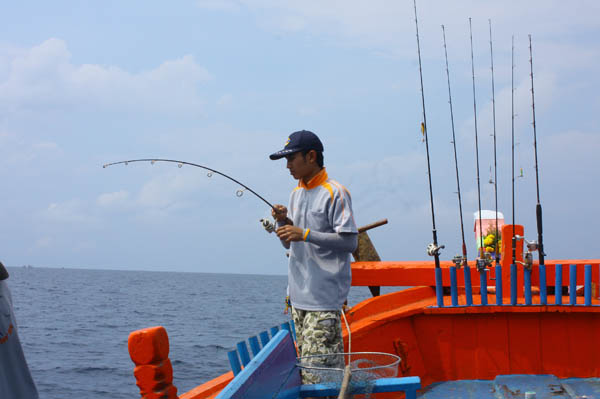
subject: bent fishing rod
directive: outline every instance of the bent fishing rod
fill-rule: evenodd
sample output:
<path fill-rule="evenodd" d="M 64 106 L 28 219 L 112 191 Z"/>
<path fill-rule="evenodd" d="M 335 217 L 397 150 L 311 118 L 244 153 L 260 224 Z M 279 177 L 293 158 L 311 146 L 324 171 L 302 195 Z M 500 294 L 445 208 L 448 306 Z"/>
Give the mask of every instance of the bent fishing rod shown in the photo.
<path fill-rule="evenodd" d="M 148 158 L 146 159 L 138 159 L 122 161 L 104 164 L 102 168 L 106 168 L 110 166 L 121 164 L 128 165 L 129 163 L 142 162 L 149 162 L 153 165 L 157 162 L 176 163 L 179 168 L 180 168 L 184 165 L 194 166 L 203 169 L 208 170 L 207 176 L 212 178 L 212 174 L 218 174 L 243 187 L 243 189 L 236 190 L 236 196 L 241 197 L 246 189 L 264 202 L 276 212 L 275 207 L 267 200 L 252 189 L 251 188 L 232 177 L 215 169 L 194 163 L 183 161 L 168 159 Z"/>
<path fill-rule="evenodd" d="M 534 88 L 533 63 L 532 58 L 532 52 L 531 35 L 529 35 L 530 66 L 532 109 L 532 121 L 534 137 L 534 148 L 535 160 L 536 182 L 537 200 L 536 209 L 536 214 L 538 237 L 537 247 L 539 259 L 539 265 L 545 265 L 545 254 L 543 248 L 542 212 L 542 207 L 540 201 L 539 183 L 538 166 L 536 127 L 535 111 Z"/>
<path fill-rule="evenodd" d="M 492 28 L 491 19 L 489 19 L 490 49 L 491 71 L 492 104 L 493 128 L 494 165 L 494 184 L 495 206 L 495 244 L 494 248 L 495 254 L 495 261 L 496 265 L 500 265 L 500 257 L 498 245 L 499 240 L 498 227 L 498 206 L 497 183 L 497 167 L 496 134 L 496 117 L 495 96 L 494 73 L 493 51 L 492 34 Z"/>
<path fill-rule="evenodd" d="M 445 246 L 438 246 L 437 237 L 437 233 L 435 223 L 435 217 L 433 197 L 430 158 L 428 143 L 427 127 L 423 81 L 422 64 L 421 57 L 417 15 L 416 0 L 413 0 L 414 8 L 416 32 L 419 67 L 423 120 L 421 124 L 421 128 L 425 141 L 426 150 L 429 187 L 430 200 L 432 219 L 432 230 L 433 242 L 427 246 L 428 255 L 433 256 L 435 261 L 436 294 L 438 307 L 443 307 L 443 296 L 442 277 L 440 265 L 439 254 L 440 250 Z"/>
<path fill-rule="evenodd" d="M 475 147 L 476 151 L 476 173 L 477 181 L 478 203 L 479 225 L 480 229 L 479 236 L 479 258 L 477 263 L 477 267 L 480 271 L 484 269 L 486 265 L 485 260 L 485 250 L 483 236 L 482 225 L 481 202 L 480 177 L 479 158 L 478 140 L 477 117 L 476 97 L 474 65 L 473 46 L 472 25 L 472 21 L 469 17 L 470 44 L 471 54 L 472 78 L 473 104 L 474 116 Z"/>
<path fill-rule="evenodd" d="M 462 239 L 462 257 L 457 256 L 454 261 L 457 266 L 461 265 L 466 266 L 467 264 L 467 246 L 466 248 L 463 218 L 462 203 L 460 186 L 459 171 L 457 155 L 454 120 L 451 90 L 448 59 L 446 40 L 445 29 L 444 25 L 441 25 L 443 36 L 443 40 L 448 88 L 448 92 L 452 135 L 452 141 L 454 153 L 458 200 L 461 231 Z"/>

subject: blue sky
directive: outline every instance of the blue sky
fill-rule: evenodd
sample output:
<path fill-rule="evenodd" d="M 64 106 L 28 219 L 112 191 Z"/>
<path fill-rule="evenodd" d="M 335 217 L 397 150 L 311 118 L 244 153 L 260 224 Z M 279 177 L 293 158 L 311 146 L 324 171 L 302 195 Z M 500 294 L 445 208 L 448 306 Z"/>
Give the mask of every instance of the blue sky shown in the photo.
<path fill-rule="evenodd" d="M 21 2 L 4 5 L 0 21 L 0 177 L 3 183 L 1 257 L 6 265 L 285 274 L 287 270 L 285 254 L 275 237 L 263 231 L 257 220 L 270 214 L 268 208 L 250 193 L 236 198 L 237 185 L 215 175 L 209 179 L 201 169 L 165 164 L 137 164 L 102 169 L 103 163 L 136 158 L 171 158 L 211 166 L 240 180 L 274 203 L 286 203 L 294 182 L 281 162 L 270 161 L 267 154 L 280 149 L 291 131 L 311 129 L 324 140 L 327 172 L 350 189 L 359 226 L 387 217 L 390 223 L 369 233 L 384 260 L 423 260 L 432 233 L 424 146 L 420 137 L 421 104 L 412 1 L 349 1 L 201 0 L 174 2 L 142 1 Z M 470 255 L 474 258 L 473 213 L 477 208 L 474 132 L 468 18 L 473 17 L 473 27 L 483 209 L 493 209 L 493 186 L 488 183 L 492 156 L 491 87 L 488 18 L 493 24 L 497 122 L 499 209 L 511 220 L 510 110 L 511 36 L 515 35 L 516 168 L 525 170 L 516 185 L 516 222 L 525 225 L 526 237 L 535 239 L 535 188 L 527 34 L 533 35 L 537 130 L 546 253 L 550 259 L 597 258 L 596 232 L 599 173 L 595 159 L 600 149 L 599 115 L 600 5 L 594 1 L 474 1 L 438 2 L 423 0 L 418 3 L 438 240 L 446 246 L 441 259 L 450 259 L 460 251 L 460 235 L 441 25 L 446 26 L 465 223 Z"/>

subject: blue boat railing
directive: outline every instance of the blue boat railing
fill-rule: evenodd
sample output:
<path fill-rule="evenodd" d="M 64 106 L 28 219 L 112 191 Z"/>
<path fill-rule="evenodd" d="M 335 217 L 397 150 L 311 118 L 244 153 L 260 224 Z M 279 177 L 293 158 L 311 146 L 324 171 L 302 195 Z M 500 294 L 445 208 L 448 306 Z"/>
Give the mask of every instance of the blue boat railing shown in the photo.
<path fill-rule="evenodd" d="M 471 277 L 470 267 L 464 267 L 464 304 L 459 305 L 458 294 L 459 287 L 457 281 L 457 267 L 452 265 L 449 269 L 450 283 L 450 304 L 447 304 L 439 293 L 444 291 L 442 275 L 443 271 L 440 267 L 435 270 L 435 276 L 437 299 L 437 307 L 485 306 L 489 305 L 534 306 L 559 305 L 566 306 L 600 306 L 600 303 L 592 303 L 592 298 L 594 285 L 592 281 L 592 264 L 583 265 L 584 276 L 583 295 L 583 302 L 578 304 L 577 297 L 578 286 L 577 281 L 578 266 L 570 263 L 568 270 L 569 279 L 568 286 L 568 303 L 564 303 L 562 290 L 564 269 L 562 264 L 555 264 L 554 303 L 548 303 L 547 271 L 545 265 L 537 266 L 539 274 L 539 300 L 533 301 L 532 268 L 520 268 L 511 263 L 510 268 L 509 293 L 509 303 L 504 303 L 504 288 L 502 276 L 502 266 L 498 265 L 494 268 L 496 278 L 492 279 L 488 277 L 489 268 L 479 272 L 480 276 L 479 292 L 481 300 L 480 304 L 473 305 Z M 491 285 L 495 285 L 495 303 L 488 304 L 488 280 L 492 280 Z M 523 287 L 518 287 L 518 278 L 519 269 L 523 272 Z M 519 301 L 518 293 L 518 288 L 522 288 L 523 301 Z"/>
<path fill-rule="evenodd" d="M 340 390 L 340 385 L 327 383 L 306 385 L 302 384 L 300 372 L 296 365 L 296 351 L 292 335 L 283 331 L 288 328 L 283 326 L 254 357 L 218 394 L 215 399 L 236 399 L 259 398 L 294 399 L 324 397 L 338 397 Z M 352 394 L 377 393 L 404 393 L 406 399 L 416 399 L 416 393 L 421 387 L 420 377 L 416 376 L 408 377 L 379 378 L 368 384 L 358 381 L 352 388 Z"/>
<path fill-rule="evenodd" d="M 236 349 L 232 350 L 227 353 L 230 365 L 234 375 L 239 374 L 243 367 L 247 366 L 251 359 L 258 355 L 261 349 L 265 347 L 272 338 L 281 330 L 286 330 L 290 332 L 294 342 L 296 341 L 295 330 L 293 320 L 288 321 L 290 322 L 285 322 L 278 326 L 274 326 L 269 329 L 269 331 L 264 331 L 255 336 L 249 337 L 247 341 L 241 341 L 236 344 Z M 251 348 L 249 352 L 248 346 Z"/>

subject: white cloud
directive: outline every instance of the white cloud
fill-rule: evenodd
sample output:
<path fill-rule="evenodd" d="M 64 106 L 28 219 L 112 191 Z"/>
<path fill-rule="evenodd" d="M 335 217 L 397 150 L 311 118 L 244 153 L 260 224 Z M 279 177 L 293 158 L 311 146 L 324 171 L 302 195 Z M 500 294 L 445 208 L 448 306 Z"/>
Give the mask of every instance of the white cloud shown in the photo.
<path fill-rule="evenodd" d="M 575 3 L 556 0 L 539 0 L 529 1 L 509 0 L 501 2 L 470 0 L 462 0 L 453 2 L 417 1 L 421 38 L 424 57 L 442 58 L 440 24 L 446 25 L 449 46 L 454 50 L 459 50 L 466 55 L 468 43 L 468 18 L 472 17 L 475 46 L 488 46 L 488 19 L 492 18 L 496 51 L 510 52 L 510 36 L 515 35 L 516 46 L 525 49 L 528 33 L 533 34 L 535 50 L 541 52 L 539 61 L 559 63 L 553 66 L 572 68 L 573 64 L 597 65 L 598 54 L 584 45 L 576 46 L 559 42 L 566 35 L 572 35 L 600 29 L 600 3 L 592 0 L 579 1 Z M 304 33 L 344 45 L 360 46 L 413 59 L 416 51 L 413 1 L 375 0 L 366 2 L 359 0 L 340 0 L 322 1 L 316 0 L 294 1 L 266 0 L 219 1 L 222 10 L 238 10 L 242 8 L 254 11 L 260 25 L 278 33 Z M 207 7 L 217 2 L 212 0 L 198 1 L 199 6 Z M 564 54 L 561 50 L 567 50 L 570 56 L 556 59 L 556 54 Z"/>
<path fill-rule="evenodd" d="M 239 1 L 231 0 L 197 0 L 196 3 L 198 7 L 211 10 L 232 11 L 239 11 L 241 8 Z"/>
<path fill-rule="evenodd" d="M 16 107 L 57 106 L 65 105 L 74 106 L 89 106 L 120 110 L 144 110 L 175 113 L 196 112 L 202 111 L 203 101 L 198 90 L 201 85 L 212 78 L 206 69 L 197 64 L 192 55 L 186 55 L 178 59 L 166 61 L 154 69 L 135 73 L 131 73 L 114 66 L 105 66 L 88 64 L 76 65 L 71 62 L 71 55 L 64 40 L 52 38 L 22 53 L 13 53 L 8 71 L 0 82 L 0 90 L 3 94 L 0 105 L 11 109 Z"/>
<path fill-rule="evenodd" d="M 515 127 L 518 135 L 530 130 L 532 115 L 531 82 L 528 77 L 516 82 L 514 95 Z M 545 72 L 535 76 L 534 86 L 536 97 L 536 114 L 540 115 L 545 111 L 555 102 L 560 100 L 560 96 L 556 96 L 556 92 L 564 88 L 558 87 L 557 78 L 553 73 Z M 496 107 L 496 131 L 498 140 L 511 137 L 511 86 L 500 88 L 496 87 L 495 99 Z M 477 93 L 478 107 L 478 131 L 480 138 L 489 141 L 486 136 L 493 133 L 493 104 L 490 98 L 482 104 L 478 102 L 484 97 L 491 93 L 487 91 Z M 471 116 L 461 127 L 462 136 L 474 141 L 474 120 Z M 468 99 L 472 101 L 472 97 Z"/>
<path fill-rule="evenodd" d="M 318 114 L 318 110 L 314 107 L 308 106 L 303 106 L 298 109 L 298 114 L 302 116 L 313 116 L 317 114 Z"/>
<path fill-rule="evenodd" d="M 570 179 L 571 183 L 575 181 L 583 180 L 590 184 L 597 183 L 600 179 L 598 177 L 597 156 L 600 151 L 600 132 L 586 132 L 575 130 L 562 132 L 548 137 L 545 142 L 538 143 L 539 151 L 543 150 L 542 154 L 552 154 L 552 157 L 546 156 L 544 158 L 540 157 L 540 164 L 551 169 L 552 176 Z M 596 179 L 596 181 L 590 181 L 590 179 Z"/>
<path fill-rule="evenodd" d="M 111 207 L 118 206 L 122 205 L 126 203 L 130 196 L 128 191 L 124 190 L 121 190 L 116 192 L 108 193 L 101 194 L 96 200 L 96 204 L 101 207 Z"/>
<path fill-rule="evenodd" d="M 62 150 L 56 143 L 48 141 L 43 141 L 29 138 L 12 132 L 0 131 L 0 165 L 7 165 L 26 164 L 38 159 L 62 154 Z"/>
<path fill-rule="evenodd" d="M 87 207 L 85 202 L 78 198 L 58 203 L 51 203 L 42 213 L 43 219 L 54 224 L 65 225 L 94 225 L 98 223 L 98 219 L 90 213 L 89 207 Z"/>
<path fill-rule="evenodd" d="M 49 236 L 45 236 L 36 240 L 35 244 L 35 248 L 46 249 L 52 248 L 53 245 L 55 240 L 51 237 Z"/>
<path fill-rule="evenodd" d="M 233 100 L 233 96 L 230 94 L 224 94 L 217 100 L 216 104 L 219 106 L 227 106 L 231 104 Z"/>

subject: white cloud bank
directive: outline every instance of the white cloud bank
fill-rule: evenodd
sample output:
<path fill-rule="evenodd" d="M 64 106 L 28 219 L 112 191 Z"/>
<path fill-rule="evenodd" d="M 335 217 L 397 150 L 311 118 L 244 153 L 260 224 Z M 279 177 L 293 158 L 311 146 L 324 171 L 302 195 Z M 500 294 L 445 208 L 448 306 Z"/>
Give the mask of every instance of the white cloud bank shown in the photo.
<path fill-rule="evenodd" d="M 325 2 L 316 0 L 294 1 L 266 0 L 198 0 L 196 4 L 201 8 L 233 12 L 238 12 L 242 9 L 254 11 L 264 26 L 282 32 L 304 32 L 317 36 L 325 35 L 338 41 L 384 48 L 413 57 L 415 52 L 414 33 L 414 13 L 412 1 L 380 0 L 367 1 L 353 0 L 334 0 Z M 558 0 L 537 0 L 527 1 L 509 0 L 501 2 L 472 0 L 462 0 L 450 2 L 428 1 L 417 1 L 420 23 L 425 29 L 436 28 L 436 34 L 431 44 L 440 47 L 441 32 L 437 32 L 441 23 L 450 26 L 449 37 L 460 35 L 467 40 L 469 16 L 473 19 L 474 30 L 480 29 L 487 34 L 488 19 L 493 17 L 494 36 L 509 38 L 511 34 L 522 35 L 529 33 L 556 38 L 565 35 L 570 35 L 599 27 L 600 3 L 592 0 L 583 0 L 575 2 L 566 2 Z"/>
<path fill-rule="evenodd" d="M 19 52 L 12 50 L 0 55 L 0 59 L 4 59 L 9 66 L 0 71 L 0 90 L 3 94 L 0 100 L 0 109 L 72 106 L 86 106 L 104 109 L 119 110 L 136 110 L 173 113 L 201 112 L 203 105 L 203 101 L 198 89 L 204 83 L 212 79 L 211 74 L 204 68 L 196 63 L 193 56 L 186 55 L 178 59 L 166 61 L 154 69 L 132 73 L 114 66 L 107 66 L 87 64 L 76 65 L 71 62 L 71 55 L 64 40 L 51 38 L 36 46 Z"/>

